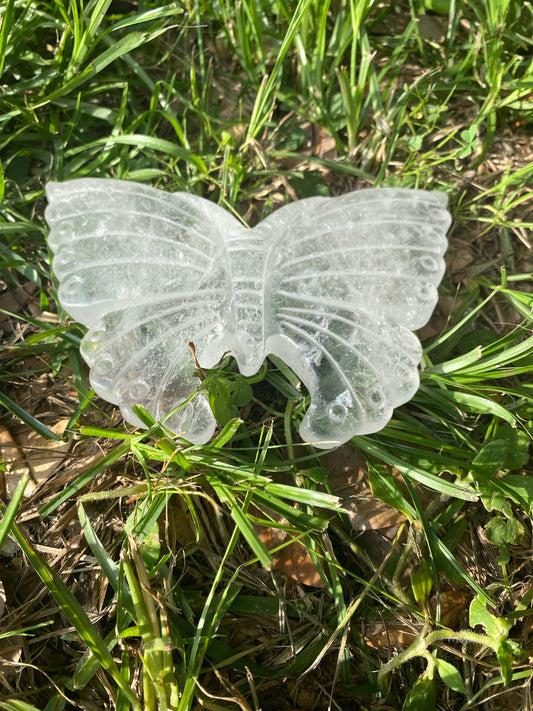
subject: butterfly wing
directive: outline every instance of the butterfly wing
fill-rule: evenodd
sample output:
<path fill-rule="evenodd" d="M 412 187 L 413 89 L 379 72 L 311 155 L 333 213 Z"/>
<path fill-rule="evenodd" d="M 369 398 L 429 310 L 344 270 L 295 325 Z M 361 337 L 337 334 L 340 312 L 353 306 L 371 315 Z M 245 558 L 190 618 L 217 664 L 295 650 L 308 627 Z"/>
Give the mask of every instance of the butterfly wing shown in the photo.
<path fill-rule="evenodd" d="M 450 223 L 446 196 L 441 193 L 399 189 L 360 190 L 335 199 L 313 198 L 288 205 L 275 213 L 263 223 L 263 229 L 272 235 L 266 272 L 268 279 L 265 290 L 270 306 L 266 313 L 267 350 L 282 358 L 299 376 L 310 392 L 311 404 L 300 428 L 301 438 L 324 448 L 338 445 L 356 435 L 378 431 L 389 421 L 393 408 L 411 399 L 419 386 L 418 367 L 422 351 L 419 341 L 412 332 L 427 322 L 437 301 L 437 288 L 445 269 L 443 257 L 447 244 L 446 233 Z"/>
<path fill-rule="evenodd" d="M 132 182 L 100 179 L 83 179 L 64 183 L 50 183 L 47 187 L 48 205 L 46 218 L 51 228 L 49 243 L 54 253 L 53 269 L 60 282 L 58 297 L 65 310 L 89 329 L 82 342 L 81 353 L 91 369 L 90 380 L 95 391 L 105 399 L 118 405 L 127 421 L 141 425 L 131 408 L 134 403 L 142 403 L 157 420 L 175 411 L 164 423 L 171 431 L 185 434 L 192 442 L 205 442 L 214 432 L 215 420 L 203 395 L 175 410 L 199 385 L 188 343 L 192 341 L 204 367 L 212 367 L 223 354 L 228 331 L 232 331 L 231 283 L 223 233 L 242 230 L 236 219 L 209 201 L 184 193 L 171 194 Z"/>
<path fill-rule="evenodd" d="M 203 367 L 212 367 L 227 348 L 232 348 L 241 367 L 252 370 L 268 351 L 279 355 L 299 375 L 310 391 L 312 402 L 300 429 L 303 438 L 324 447 L 337 445 L 355 435 L 376 431 L 386 424 L 394 407 L 408 400 L 417 389 L 421 346 L 411 331 L 427 322 L 437 299 L 436 289 L 444 269 L 445 233 L 450 221 L 444 194 L 399 190 L 361 191 L 333 199 L 312 198 L 284 207 L 254 229 L 252 257 L 244 260 L 251 237 L 232 216 L 206 200 L 180 192 L 172 195 L 138 184 L 113 180 L 85 179 L 63 184 L 49 184 L 46 218 L 52 229 L 48 242 L 55 253 L 53 267 L 60 281 L 59 299 L 67 311 L 90 329 L 82 342 L 82 353 L 91 368 L 91 384 L 102 397 L 119 405 L 127 421 L 140 425 L 130 406 L 142 402 L 156 419 L 166 418 L 168 428 L 196 442 L 206 442 L 216 427 L 208 402 L 201 396 L 168 416 L 193 392 L 197 384 L 187 343 L 193 341 Z M 256 334 L 263 335 L 259 353 Z M 247 304 L 252 292 L 258 303 Z"/>

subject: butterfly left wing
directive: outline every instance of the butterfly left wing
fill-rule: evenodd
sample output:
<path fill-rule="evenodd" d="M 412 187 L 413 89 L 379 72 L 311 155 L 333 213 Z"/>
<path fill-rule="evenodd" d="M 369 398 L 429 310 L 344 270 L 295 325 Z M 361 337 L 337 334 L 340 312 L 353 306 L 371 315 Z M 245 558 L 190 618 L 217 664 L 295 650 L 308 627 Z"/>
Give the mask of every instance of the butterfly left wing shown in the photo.
<path fill-rule="evenodd" d="M 355 435 L 378 431 L 389 421 L 393 408 L 411 399 L 419 385 L 418 366 L 422 353 L 420 343 L 412 331 L 427 322 L 437 301 L 437 288 L 445 268 L 443 257 L 447 244 L 445 235 L 450 222 L 446 197 L 443 193 L 396 189 L 360 190 L 334 199 L 312 198 L 283 207 L 262 223 L 266 237 L 271 237 L 265 291 L 270 306 L 266 309 L 267 350 L 282 358 L 304 382 L 311 394 L 311 404 L 300 428 L 301 438 L 323 448 L 339 445 Z"/>
<path fill-rule="evenodd" d="M 51 183 L 46 187 L 49 203 L 45 216 L 51 228 L 49 243 L 54 253 L 53 268 L 59 280 L 59 300 L 67 312 L 89 328 L 80 349 L 90 368 L 91 385 L 101 397 L 118 405 L 127 421 L 141 426 L 131 407 L 135 403 L 143 404 L 156 419 L 164 419 L 167 427 L 195 442 L 206 442 L 213 433 L 216 423 L 206 399 L 201 394 L 168 417 L 170 413 L 194 392 L 198 384 L 188 343 L 192 341 L 204 367 L 212 367 L 225 352 L 226 330 L 233 331 L 229 264 L 223 234 L 243 229 L 234 217 L 209 201 L 184 193 L 171 194 L 135 183 L 116 180 L 83 179 L 64 183 Z"/>

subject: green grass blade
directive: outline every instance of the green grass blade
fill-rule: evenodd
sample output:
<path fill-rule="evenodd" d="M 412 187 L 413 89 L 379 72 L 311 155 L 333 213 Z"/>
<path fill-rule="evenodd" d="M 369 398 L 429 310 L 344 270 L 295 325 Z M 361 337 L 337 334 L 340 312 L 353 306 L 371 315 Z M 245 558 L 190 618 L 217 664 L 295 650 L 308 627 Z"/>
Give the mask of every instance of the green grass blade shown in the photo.
<path fill-rule="evenodd" d="M 235 522 L 238 529 L 252 549 L 261 564 L 269 571 L 272 561 L 270 554 L 259 538 L 249 519 L 234 496 L 229 487 L 217 482 L 211 482 L 222 501 L 226 501 L 230 509 L 231 516 Z"/>
<path fill-rule="evenodd" d="M 0 30 L 0 76 L 2 75 L 3 69 L 5 63 L 7 43 L 9 38 L 9 34 L 13 25 L 15 4 L 14 0 L 8 0 L 7 4 L 5 7 L 2 18 L 2 22 Z"/>
<path fill-rule="evenodd" d="M 12 526 L 12 534 L 23 551 L 30 563 L 60 607 L 83 641 L 99 661 L 103 669 L 107 672 L 130 701 L 135 711 L 142 711 L 138 700 L 131 690 L 125 683 L 105 642 L 99 634 L 80 604 L 58 574 L 40 557 L 26 540 L 16 526 Z"/>
<path fill-rule="evenodd" d="M 98 672 L 101 666 L 100 662 L 90 650 L 88 655 L 83 657 L 77 665 L 72 676 L 72 681 L 74 689 L 81 690 L 85 688 Z M 115 648 L 119 640 L 114 630 L 105 637 L 105 642 L 110 652 Z"/>
<path fill-rule="evenodd" d="M 62 437 L 60 437 L 52 431 L 36 418 L 34 417 L 6 395 L 0 392 L 0 404 L 2 405 L 24 423 L 32 430 L 46 439 L 60 441 Z"/>
<path fill-rule="evenodd" d="M 48 515 L 52 512 L 62 503 L 74 495 L 98 474 L 129 451 L 130 446 L 129 442 L 125 442 L 117 447 L 75 480 L 72 484 L 69 485 L 61 492 L 42 508 L 40 512 L 42 516 Z"/>
<path fill-rule="evenodd" d="M 0 513 L 2 513 L 2 518 L 0 521 L 0 552 L 2 549 L 16 516 L 24 495 L 24 491 L 28 481 L 28 475 L 22 477 L 14 493 L 12 498 L 7 507 L 0 504 Z"/>
<path fill-rule="evenodd" d="M 112 0 L 98 0 L 92 12 L 87 26 L 83 32 L 71 58 L 71 66 L 79 66 L 86 56 L 89 51 L 90 45 L 99 29 L 101 23 Z"/>
<path fill-rule="evenodd" d="M 66 152 L 66 156 L 69 157 L 74 155 L 89 148 L 103 145 L 107 146 L 116 145 L 123 145 L 134 146 L 141 149 L 150 149 L 158 151 L 164 154 L 178 158 L 193 164 L 201 174 L 207 173 L 207 167 L 205 163 L 201 158 L 191 151 L 170 141 L 153 136 L 137 134 L 124 134 L 98 139 L 89 144 L 86 144 L 82 147 L 73 149 Z"/>
<path fill-rule="evenodd" d="M 107 579 L 115 591 L 118 592 L 120 588 L 119 581 L 119 566 L 112 560 L 107 551 L 97 536 L 93 528 L 82 504 L 78 503 L 78 515 L 85 538 Z M 120 604 L 127 609 L 129 613 L 133 616 L 133 604 L 130 595 L 123 589 Z"/>
<path fill-rule="evenodd" d="M 266 484 L 265 489 L 268 493 L 313 507 L 321 507 L 336 511 L 342 511 L 339 497 L 321 492 L 311 490 L 306 488 L 274 483 Z"/>
<path fill-rule="evenodd" d="M 0 701 L 0 708 L 4 711 L 40 711 L 39 709 L 32 705 L 28 703 L 21 700 L 13 700 L 11 701 Z"/>
<path fill-rule="evenodd" d="M 468 412 L 494 415 L 504 420 L 514 427 L 516 423 L 516 419 L 507 409 L 494 400 L 470 393 L 457 390 L 440 390 L 439 395 L 455 405 L 460 409 L 462 408 Z"/>
<path fill-rule="evenodd" d="M 132 51 L 138 47 L 151 41 L 169 30 L 166 26 L 149 32 L 134 32 L 127 35 L 119 40 L 95 59 L 83 70 L 59 88 L 49 94 L 43 99 L 36 103 L 32 109 L 36 109 L 58 98 L 63 97 L 70 93 L 104 70 L 108 65 Z"/>
<path fill-rule="evenodd" d="M 478 495 L 473 489 L 453 484 L 403 460 L 381 447 L 371 442 L 367 436 L 353 438 L 353 442 L 360 450 L 373 456 L 377 459 L 394 467 L 408 478 L 417 481 L 431 489 L 441 492 L 443 494 L 468 501 L 477 501 Z"/>
<path fill-rule="evenodd" d="M 259 89 L 250 119 L 247 135 L 248 140 L 255 138 L 264 125 L 268 118 L 272 101 L 276 86 L 279 80 L 283 62 L 286 55 L 305 14 L 314 0 L 299 0 L 280 47 L 277 54 L 274 66 L 268 77 L 265 77 Z"/>

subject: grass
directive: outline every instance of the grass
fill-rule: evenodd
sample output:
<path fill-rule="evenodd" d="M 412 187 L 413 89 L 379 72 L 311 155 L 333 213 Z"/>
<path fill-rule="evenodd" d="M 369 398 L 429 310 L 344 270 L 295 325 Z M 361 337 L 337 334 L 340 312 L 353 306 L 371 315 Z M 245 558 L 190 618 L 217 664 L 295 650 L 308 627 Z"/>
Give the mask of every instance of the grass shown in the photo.
<path fill-rule="evenodd" d="M 530 708 L 532 479 L 529 458 L 533 418 L 532 260 L 530 255 L 532 155 L 531 144 L 533 9 L 515 0 L 401 2 L 284 0 L 157 3 L 7 0 L 0 11 L 1 306 L 2 501 L 0 576 L 5 606 L 0 622 L 0 708 L 10 711 L 81 709 L 404 709 Z M 228 359 L 203 383 L 222 428 L 211 443 L 198 447 L 175 439 L 140 409 L 147 431 L 130 431 L 90 389 L 78 347 L 84 331 L 58 308 L 46 240 L 44 183 L 85 176 L 125 178 L 208 197 L 252 225 L 287 201 L 312 195 L 336 195 L 359 187 L 394 185 L 443 190 L 449 194 L 454 221 L 438 313 L 421 336 L 425 347 L 419 392 L 378 434 L 354 438 L 351 447 L 326 456 L 299 442 L 295 433 L 308 404 L 293 373 L 272 357 L 254 379 L 243 379 Z"/>

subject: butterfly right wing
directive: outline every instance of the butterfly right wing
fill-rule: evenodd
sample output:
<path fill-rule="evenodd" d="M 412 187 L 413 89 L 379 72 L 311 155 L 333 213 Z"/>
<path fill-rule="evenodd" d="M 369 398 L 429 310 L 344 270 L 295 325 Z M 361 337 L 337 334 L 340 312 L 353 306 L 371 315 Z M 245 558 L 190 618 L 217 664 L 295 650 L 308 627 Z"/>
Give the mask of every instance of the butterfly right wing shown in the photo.
<path fill-rule="evenodd" d="M 444 271 L 443 255 L 447 245 L 446 231 L 450 223 L 446 196 L 442 193 L 397 189 L 358 190 L 337 198 L 313 198 L 286 205 L 263 222 L 265 237 L 271 236 L 265 292 L 270 300 L 266 318 L 267 349 L 285 361 L 307 386 L 311 396 L 311 404 L 300 428 L 301 437 L 321 447 L 337 446 L 357 434 L 366 434 L 380 430 L 391 417 L 393 408 L 409 400 L 417 390 L 419 382 L 417 367 L 422 353 L 419 341 L 411 331 L 426 324 L 436 303 L 438 286 Z"/>
<path fill-rule="evenodd" d="M 199 385 L 188 343 L 192 340 L 203 367 L 212 367 L 225 352 L 226 331 L 232 331 L 231 277 L 223 233 L 243 229 L 236 219 L 209 201 L 184 193 L 171 194 L 132 182 L 96 179 L 83 179 L 64 183 L 52 183 L 47 186 L 49 202 L 46 218 L 51 227 L 49 243 L 54 253 L 53 268 L 59 280 L 59 300 L 67 312 L 89 328 L 80 349 L 89 366 L 91 385 L 101 397 L 118 405 L 128 423 L 142 425 L 130 407 L 139 402 L 158 420 L 166 417 L 165 426 L 195 442 L 204 442 L 214 433 L 215 421 L 207 401 L 202 394 L 167 418 Z"/>

